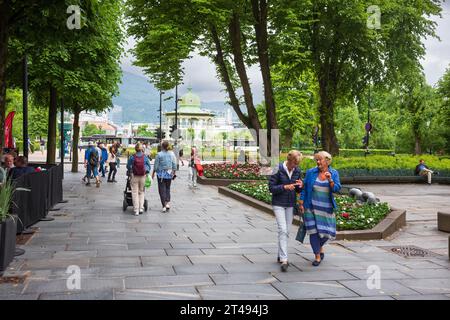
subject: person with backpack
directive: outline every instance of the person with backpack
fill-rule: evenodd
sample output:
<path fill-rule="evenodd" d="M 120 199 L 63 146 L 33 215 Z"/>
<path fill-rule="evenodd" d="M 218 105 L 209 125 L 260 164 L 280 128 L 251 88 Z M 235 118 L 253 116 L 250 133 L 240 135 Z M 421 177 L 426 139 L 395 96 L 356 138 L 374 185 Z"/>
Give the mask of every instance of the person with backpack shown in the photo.
<path fill-rule="evenodd" d="M 174 153 L 169 151 L 169 144 L 167 141 L 163 141 L 161 145 L 161 151 L 157 153 L 154 164 L 152 175 L 153 180 L 156 172 L 158 179 L 158 187 L 161 203 L 163 208 L 161 212 L 167 212 L 170 208 L 170 191 L 171 181 L 176 178 L 177 161 L 176 157 Z"/>
<path fill-rule="evenodd" d="M 108 152 L 103 143 L 104 142 L 99 142 L 98 147 L 99 148 L 101 153 L 100 166 L 100 171 L 102 175 L 102 177 L 105 177 L 106 175 L 106 170 L 105 165 L 108 158 Z"/>
<path fill-rule="evenodd" d="M 135 147 L 136 153 L 129 158 L 127 165 L 128 172 L 131 176 L 131 180 L 132 198 L 134 210 L 134 215 L 137 216 L 144 211 L 145 191 L 145 183 L 146 177 L 149 173 L 151 169 L 150 159 L 144 154 L 142 146 L 140 143 L 137 143 Z"/>
<path fill-rule="evenodd" d="M 98 174 L 98 168 L 99 162 L 101 158 L 101 154 L 94 145 L 93 141 L 89 141 L 88 146 L 88 148 L 85 153 L 85 159 L 84 163 L 85 167 L 87 170 L 86 177 L 87 181 L 86 186 L 90 186 L 90 180 L 92 173 L 96 181 L 96 187 L 99 188 L 100 186 L 100 180 Z"/>

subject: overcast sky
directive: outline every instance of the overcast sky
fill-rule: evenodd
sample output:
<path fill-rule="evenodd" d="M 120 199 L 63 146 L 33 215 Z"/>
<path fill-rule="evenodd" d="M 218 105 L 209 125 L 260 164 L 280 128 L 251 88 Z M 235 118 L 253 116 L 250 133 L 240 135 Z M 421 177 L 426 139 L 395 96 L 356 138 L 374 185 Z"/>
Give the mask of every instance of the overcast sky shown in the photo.
<path fill-rule="evenodd" d="M 423 40 L 427 51 L 426 55 L 422 62 L 427 81 L 430 85 L 435 85 L 437 81 L 441 78 L 447 68 L 450 64 L 450 1 L 447 1 L 443 6 L 442 18 L 436 18 L 435 20 L 438 24 L 436 31 L 441 41 L 434 38 Z M 194 54 L 192 58 L 184 63 L 185 75 L 184 83 L 179 89 L 180 93 L 184 93 L 189 85 L 192 86 L 193 90 L 201 97 L 202 101 L 219 101 L 226 100 L 227 96 L 223 90 L 224 88 L 217 79 L 215 67 L 207 58 Z M 255 103 L 260 103 L 263 99 L 262 86 L 262 81 L 258 67 L 253 67 L 248 70 L 248 74 L 252 85 L 254 99 Z M 132 65 L 133 57 L 129 54 L 122 59 L 122 70 L 145 76 L 141 69 Z M 126 47 L 127 50 L 133 47 L 135 42 L 130 38 Z"/>

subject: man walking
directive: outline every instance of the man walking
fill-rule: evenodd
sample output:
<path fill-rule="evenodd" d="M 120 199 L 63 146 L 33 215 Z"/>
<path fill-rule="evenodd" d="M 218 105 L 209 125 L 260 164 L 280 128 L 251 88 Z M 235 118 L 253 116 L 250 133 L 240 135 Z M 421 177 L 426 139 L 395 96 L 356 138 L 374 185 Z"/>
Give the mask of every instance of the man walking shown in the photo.
<path fill-rule="evenodd" d="M 100 171 L 102 175 L 102 177 L 105 177 L 106 172 L 105 165 L 108 158 L 108 152 L 103 143 L 104 142 L 100 142 L 98 146 L 101 152 L 100 167 Z"/>
<path fill-rule="evenodd" d="M 85 167 L 87 170 L 86 177 L 87 181 L 86 186 L 90 186 L 90 180 L 92 173 L 96 181 L 96 187 L 99 188 L 100 186 L 100 180 L 98 176 L 98 167 L 101 156 L 100 152 L 97 149 L 92 141 L 89 141 L 88 146 L 88 148 L 85 153 L 85 159 L 84 163 Z"/>

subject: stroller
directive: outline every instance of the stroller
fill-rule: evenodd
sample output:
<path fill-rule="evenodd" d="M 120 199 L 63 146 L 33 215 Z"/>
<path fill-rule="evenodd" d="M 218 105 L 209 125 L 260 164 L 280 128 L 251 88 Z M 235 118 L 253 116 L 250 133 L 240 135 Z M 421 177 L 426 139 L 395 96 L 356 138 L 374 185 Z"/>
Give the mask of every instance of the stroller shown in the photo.
<path fill-rule="evenodd" d="M 133 206 L 132 196 L 131 185 L 131 176 L 130 172 L 127 171 L 127 176 L 126 187 L 124 191 L 123 207 L 123 211 L 126 211 L 128 206 Z M 146 213 L 148 209 L 148 202 L 146 198 L 144 201 L 144 209 Z"/>

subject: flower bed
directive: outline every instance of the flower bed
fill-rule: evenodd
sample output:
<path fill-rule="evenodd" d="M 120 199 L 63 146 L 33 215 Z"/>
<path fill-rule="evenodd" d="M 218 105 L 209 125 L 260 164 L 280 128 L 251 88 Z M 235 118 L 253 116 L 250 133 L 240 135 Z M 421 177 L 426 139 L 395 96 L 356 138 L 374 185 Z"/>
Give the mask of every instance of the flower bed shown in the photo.
<path fill-rule="evenodd" d="M 336 201 L 338 205 L 338 209 L 336 212 L 336 216 L 337 230 L 361 230 L 370 229 L 376 226 L 380 221 L 384 219 L 391 210 L 387 203 L 380 203 L 372 205 L 364 203 L 365 204 L 358 204 L 355 200 L 348 196 L 342 195 L 336 195 Z M 271 194 L 268 188 L 268 184 L 265 182 L 250 183 L 252 182 L 242 182 L 229 185 L 228 188 L 269 204 L 271 203 Z"/>
<path fill-rule="evenodd" d="M 256 164 L 239 164 L 221 163 L 203 164 L 204 172 L 204 176 L 207 178 L 235 179 L 261 180 L 266 179 L 268 177 L 260 174 L 261 166 Z"/>
<path fill-rule="evenodd" d="M 359 177 L 363 176 L 384 177 L 397 177 L 414 176 L 414 171 L 419 159 L 423 158 L 428 166 L 433 170 L 439 172 L 439 177 L 450 177 L 450 159 L 444 157 L 430 156 L 429 155 L 419 156 L 399 155 L 394 157 L 390 156 L 373 155 L 366 157 L 333 157 L 332 167 L 338 170 L 341 177 Z M 204 165 L 204 174 L 206 178 L 250 180 L 265 180 L 269 176 L 260 174 L 261 168 L 268 168 L 255 164 L 212 163 Z M 303 174 L 309 169 L 316 166 L 315 160 L 308 158 L 304 158 L 300 165 L 300 168 Z"/>

